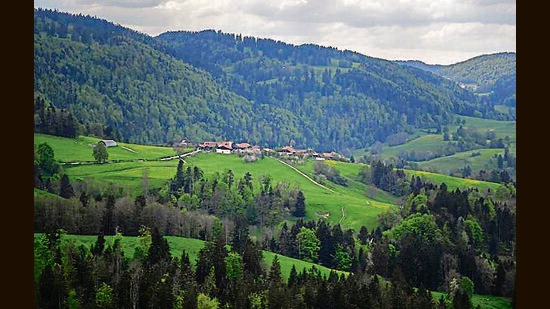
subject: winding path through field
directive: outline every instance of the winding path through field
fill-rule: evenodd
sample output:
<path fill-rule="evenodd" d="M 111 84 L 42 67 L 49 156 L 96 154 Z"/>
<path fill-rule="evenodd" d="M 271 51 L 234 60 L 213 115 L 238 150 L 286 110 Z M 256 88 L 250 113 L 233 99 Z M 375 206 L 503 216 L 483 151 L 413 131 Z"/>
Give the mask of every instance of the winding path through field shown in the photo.
<path fill-rule="evenodd" d="M 342 216 L 339 221 L 339 224 L 341 224 L 341 223 L 345 218 L 346 214 L 345 216 L 345 211 L 344 207 L 341 207 L 342 212 Z"/>
<path fill-rule="evenodd" d="M 316 185 L 333 193 L 337 193 L 336 192 L 329 188 L 317 182 L 304 173 L 293 166 L 279 159 L 277 159 L 279 162 L 291 168 L 303 176 L 310 181 Z"/>
<path fill-rule="evenodd" d="M 195 150 L 195 151 L 187 153 L 180 155 L 179 155 L 168 157 L 158 159 L 161 161 L 165 161 L 175 159 L 182 158 L 193 155 L 201 151 L 199 150 Z"/>

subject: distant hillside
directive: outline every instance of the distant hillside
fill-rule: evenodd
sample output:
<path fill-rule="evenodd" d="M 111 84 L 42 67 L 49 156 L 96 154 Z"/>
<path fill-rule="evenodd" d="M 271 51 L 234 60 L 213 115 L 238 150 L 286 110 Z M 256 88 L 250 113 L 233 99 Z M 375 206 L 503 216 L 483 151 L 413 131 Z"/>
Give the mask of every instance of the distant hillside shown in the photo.
<path fill-rule="evenodd" d="M 94 17 L 34 9 L 34 59 L 35 131 L 50 133 L 70 131 L 68 135 L 83 134 L 113 138 L 124 142 L 161 144 L 185 138 L 196 141 L 228 139 L 273 147 L 291 143 L 303 148 L 310 147 L 323 151 L 363 148 L 378 140 L 384 142 L 387 136 L 404 131 L 410 132 L 416 128 L 433 128 L 453 123 L 456 114 L 492 117 L 496 115 L 491 106 L 482 104 L 474 95 L 448 80 L 419 69 L 401 66 L 389 61 L 368 57 L 357 53 L 308 44 L 296 46 L 267 39 L 251 38 L 211 31 L 167 33 L 154 38 Z M 73 118 L 79 123 L 77 130 L 64 130 L 63 123 Z M 40 111 L 53 106 L 61 111 L 46 113 Z M 47 130 L 43 128 L 61 128 L 57 130 Z"/>
<path fill-rule="evenodd" d="M 505 52 L 475 57 L 465 61 L 450 65 L 432 65 L 426 64 L 420 61 L 398 61 L 397 63 L 425 70 L 439 75 L 454 81 L 477 94 L 486 94 L 485 101 L 495 105 L 506 105 L 512 107 L 516 107 L 516 53 L 510 52 Z"/>
<path fill-rule="evenodd" d="M 454 113 L 472 115 L 476 112 L 489 116 L 492 111 L 479 104 L 477 98 L 469 92 L 462 89 L 452 82 L 421 70 L 400 66 L 390 61 L 365 56 L 357 53 L 309 44 L 297 46 L 269 39 L 262 39 L 207 30 L 198 32 L 179 31 L 163 33 L 157 37 L 166 43 L 167 53 L 211 72 L 216 79 L 240 95 L 244 96 L 257 105 L 266 104 L 273 107 L 289 110 L 300 119 L 300 128 L 304 135 L 293 138 L 298 145 L 318 145 L 328 150 L 360 147 L 378 140 L 383 141 L 390 134 L 408 130 L 412 127 L 433 127 L 449 123 Z"/>
<path fill-rule="evenodd" d="M 400 60 L 396 60 L 395 62 L 401 65 L 404 65 L 417 68 L 423 70 L 438 74 L 440 70 L 444 67 L 443 65 L 439 65 L 427 64 L 421 61 L 417 60 L 404 60 L 406 61 Z"/>

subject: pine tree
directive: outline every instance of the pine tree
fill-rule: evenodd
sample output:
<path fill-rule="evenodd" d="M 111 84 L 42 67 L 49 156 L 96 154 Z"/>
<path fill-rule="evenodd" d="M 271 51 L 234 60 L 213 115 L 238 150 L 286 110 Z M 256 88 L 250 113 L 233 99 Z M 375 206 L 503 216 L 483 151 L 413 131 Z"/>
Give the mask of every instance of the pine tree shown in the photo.
<path fill-rule="evenodd" d="M 305 210 L 306 207 L 305 202 L 305 197 L 302 191 L 300 190 L 299 189 L 297 196 L 295 206 L 294 216 L 297 217 L 304 217 L 306 213 Z"/>
<path fill-rule="evenodd" d="M 159 232 L 158 227 L 154 227 L 151 234 L 151 245 L 149 248 L 146 264 L 150 265 L 157 264 L 163 262 L 167 263 L 171 261 L 170 250 L 169 245 L 167 241 Z"/>
<path fill-rule="evenodd" d="M 106 235 L 115 235 L 114 216 L 115 198 L 113 195 L 109 194 L 107 198 L 107 199 L 104 216 L 103 217 L 103 233 Z"/>
<path fill-rule="evenodd" d="M 67 175 L 68 174 L 63 174 L 60 181 L 60 191 L 59 195 L 64 198 L 70 198 L 75 196 L 75 194 L 73 188 Z"/>
<path fill-rule="evenodd" d="M 235 217 L 235 227 L 232 235 L 231 244 L 233 251 L 237 252 L 242 255 L 245 249 L 247 239 L 249 234 L 248 226 L 246 220 L 241 216 Z"/>
<path fill-rule="evenodd" d="M 268 290 L 267 294 L 268 302 L 270 308 L 287 308 L 286 299 L 285 286 L 281 274 L 281 270 L 279 260 L 276 254 L 271 265 L 267 280 L 268 282 Z"/>
<path fill-rule="evenodd" d="M 250 274 L 255 278 L 263 274 L 262 263 L 263 263 L 262 256 L 262 252 L 252 240 L 248 237 L 247 237 L 245 246 L 243 254 L 242 253 L 244 268 L 244 272 Z"/>
<path fill-rule="evenodd" d="M 281 272 L 280 263 L 277 255 L 276 254 L 272 262 L 268 276 L 268 281 L 272 284 L 277 284 L 282 283 L 282 279 Z"/>
<path fill-rule="evenodd" d="M 102 255 L 105 248 L 105 241 L 104 234 L 102 233 L 100 233 L 97 238 L 95 245 L 94 244 L 91 248 L 91 252 L 94 256 L 98 256 Z"/>
<path fill-rule="evenodd" d="M 291 287 L 298 283 L 298 276 L 295 265 L 293 264 L 291 269 L 288 281 L 288 286 Z"/>
<path fill-rule="evenodd" d="M 366 244 L 369 234 L 367 230 L 366 226 L 362 225 L 364 226 L 361 226 L 358 237 L 362 245 L 366 245 Z"/>

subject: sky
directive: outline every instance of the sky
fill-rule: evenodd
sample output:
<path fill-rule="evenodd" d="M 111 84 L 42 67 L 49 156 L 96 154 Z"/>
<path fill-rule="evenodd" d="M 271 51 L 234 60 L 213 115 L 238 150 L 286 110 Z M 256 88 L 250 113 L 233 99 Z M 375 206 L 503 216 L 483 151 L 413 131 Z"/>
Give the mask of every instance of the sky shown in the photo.
<path fill-rule="evenodd" d="M 419 60 L 429 64 L 454 64 L 480 55 L 501 52 L 516 52 L 516 0 L 510 0 L 282 0 L 276 1 L 246 0 L 54 0 L 34 0 L 34 8 L 56 9 L 60 11 L 95 16 L 153 36 L 169 31 L 198 31 L 208 29 L 220 30 L 224 32 L 277 40 L 296 45 L 310 43 L 355 51 L 368 56 L 391 60 Z"/>

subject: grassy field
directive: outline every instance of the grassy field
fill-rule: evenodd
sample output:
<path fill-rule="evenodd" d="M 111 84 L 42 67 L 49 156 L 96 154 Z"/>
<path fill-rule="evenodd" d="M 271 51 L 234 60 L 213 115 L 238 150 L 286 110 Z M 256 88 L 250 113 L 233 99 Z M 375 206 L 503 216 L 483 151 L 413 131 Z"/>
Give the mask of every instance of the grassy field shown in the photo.
<path fill-rule="evenodd" d="M 496 296 L 490 295 L 482 295 L 474 294 L 472 297 L 473 308 L 476 308 L 478 306 L 483 309 L 505 309 L 512 308 L 510 299 L 503 297 Z M 436 301 L 439 301 L 440 297 L 446 295 L 446 293 L 438 292 L 432 292 L 432 295 Z"/>
<path fill-rule="evenodd" d="M 452 170 L 461 169 L 466 165 L 470 165 L 474 171 L 484 169 L 489 157 L 496 153 L 504 154 L 504 149 L 479 149 L 481 156 L 473 157 L 469 156 L 474 151 L 467 151 L 444 157 L 436 158 L 428 161 L 418 162 L 421 167 L 430 168 L 439 172 L 448 174 Z M 442 134 L 428 134 L 421 130 L 416 130 L 416 137 L 403 144 L 394 146 L 382 145 L 380 156 L 383 159 L 395 158 L 402 152 L 414 150 L 420 152 L 437 152 L 447 144 L 443 139 Z M 475 127 L 478 131 L 483 133 L 489 130 L 494 130 L 496 138 L 500 138 L 504 139 L 507 135 L 510 142 L 510 153 L 516 155 L 516 121 L 502 121 L 463 116 L 459 117 L 465 121 L 465 127 Z M 353 152 L 353 156 L 360 157 L 365 153 L 361 149 Z M 448 126 L 451 134 L 457 130 L 458 125 Z"/>
<path fill-rule="evenodd" d="M 386 146 L 386 145 L 382 147 L 381 157 L 384 159 L 388 159 L 392 157 L 397 157 L 399 153 L 412 150 L 419 151 L 430 151 L 434 152 L 439 150 L 447 143 L 443 140 L 443 136 L 439 134 L 437 135 L 431 134 L 421 136 L 401 145 L 391 146 Z"/>
<path fill-rule="evenodd" d="M 327 221 L 334 225 L 338 223 L 345 227 L 359 230 L 363 224 L 369 229 L 375 228 L 377 224 L 377 216 L 381 213 L 385 212 L 397 203 L 397 198 L 381 190 L 357 181 L 357 176 L 363 165 L 331 161 L 324 161 L 335 166 L 348 181 L 348 187 L 336 185 L 327 181 L 325 185 L 335 192 L 332 192 L 316 185 L 292 169 L 273 158 L 267 157 L 251 163 L 245 163 L 241 157 L 234 155 L 222 155 L 214 153 L 201 153 L 195 156 L 185 158 L 186 165 L 200 167 L 207 177 L 217 172 L 223 173 L 231 168 L 236 179 L 242 178 L 246 172 L 250 172 L 255 182 L 259 181 L 261 177 L 271 176 L 273 184 L 283 181 L 300 188 L 305 193 L 307 210 L 306 219 L 320 219 L 315 213 L 330 213 Z M 142 193 L 142 179 L 147 173 L 148 184 L 150 188 L 160 187 L 175 175 L 178 161 L 135 161 L 131 162 L 82 165 L 66 165 L 65 170 L 72 180 L 91 178 L 99 181 L 112 182 L 128 188 L 132 196 L 136 196 Z M 409 179 L 413 173 L 437 183 L 445 182 L 450 189 L 476 186 L 482 189 L 488 188 L 497 189 L 498 184 L 484 182 L 419 171 L 406 171 Z M 82 144 L 78 148 L 75 140 L 53 137 L 39 134 L 35 134 L 35 144 L 37 139 L 50 143 L 57 157 L 59 153 L 66 161 L 74 161 L 69 156 L 71 147 L 77 147 L 76 156 L 83 155 Z M 132 145 L 134 149 L 147 149 L 142 151 L 152 157 L 163 154 L 158 149 L 174 151 L 169 148 Z M 313 173 L 313 161 L 309 160 L 306 164 L 297 166 L 298 169 L 312 177 Z"/>
<path fill-rule="evenodd" d="M 160 187 L 176 174 L 178 160 L 171 160 L 169 161 L 156 161 L 128 162 L 101 164 L 82 165 L 70 166 L 65 166 L 65 171 L 72 180 L 91 178 L 101 181 L 116 183 L 129 188 L 132 196 L 136 196 L 142 193 L 143 189 L 142 184 L 142 180 L 145 173 L 147 174 L 148 183 L 150 188 Z"/>
<path fill-rule="evenodd" d="M 409 181 L 413 174 L 414 175 L 430 181 L 437 184 L 445 183 L 450 191 L 458 188 L 462 189 L 472 187 L 476 187 L 481 190 L 489 188 L 494 191 L 499 188 L 501 184 L 489 182 L 450 176 L 441 174 L 428 172 L 404 169 L 405 173 Z M 349 179 L 354 178 L 365 165 L 366 164 L 360 164 L 332 161 L 324 161 L 337 169 L 341 175 Z M 313 161 L 309 161 L 303 166 L 298 166 L 298 168 L 309 174 L 313 174 Z M 395 203 L 395 198 L 383 191 L 380 190 L 380 199 L 389 198 L 394 199 L 387 202 Z M 353 182 L 350 187 L 354 186 Z M 364 189 L 365 185 L 361 184 Z"/>
<path fill-rule="evenodd" d="M 511 108 L 512 107 L 510 107 L 506 105 L 495 105 L 494 107 L 496 111 L 504 114 L 508 114 Z"/>
<path fill-rule="evenodd" d="M 437 170 L 439 173 L 448 174 L 452 171 L 465 166 L 469 165 L 473 171 L 483 170 L 481 169 L 489 170 L 488 166 L 487 166 L 489 158 L 499 154 L 504 155 L 504 149 L 478 149 L 454 154 L 454 155 L 438 158 L 426 161 L 418 162 L 418 165 L 424 169 L 428 169 Z M 477 156 L 472 156 L 472 154 L 478 152 L 481 154 Z M 496 162 L 495 165 L 492 169 L 496 168 Z"/>
<path fill-rule="evenodd" d="M 271 175 L 273 183 L 285 181 L 291 185 L 299 187 L 304 193 L 306 197 L 306 219 L 319 219 L 314 212 L 330 214 L 328 221 L 332 224 L 339 223 L 342 216 L 342 207 L 347 215 L 341 222 L 342 225 L 357 230 L 363 225 L 370 229 L 377 225 L 376 219 L 377 215 L 388 210 L 393 205 L 388 202 L 390 198 L 386 197 L 386 201 L 381 201 L 368 198 L 364 195 L 364 190 L 357 187 L 345 187 L 327 184 L 336 194 L 314 184 L 298 173 L 275 159 L 267 157 L 252 163 L 244 163 L 241 157 L 233 155 L 222 155 L 210 153 L 196 155 L 186 161 L 192 166 L 197 166 L 204 170 L 206 175 L 221 172 L 227 169 L 232 169 L 236 179 L 243 177 L 247 171 L 251 173 L 253 179 L 258 180 L 261 176 Z"/>
<path fill-rule="evenodd" d="M 450 176 L 441 174 L 422 171 L 406 170 L 404 171 L 409 179 L 413 175 L 429 180 L 436 184 L 446 183 L 448 190 L 454 190 L 458 188 L 463 189 L 471 187 L 475 187 L 482 191 L 487 189 L 496 190 L 503 185 L 491 182 Z"/>
<path fill-rule="evenodd" d="M 285 256 L 280 255 L 267 251 L 262 251 L 264 261 L 268 270 L 270 268 L 275 255 L 277 255 L 280 263 L 282 276 L 287 281 L 293 264 L 299 273 L 304 269 L 309 270 L 314 266 L 320 271 L 323 276 L 329 276 L 331 269 L 317 264 L 311 263 Z M 181 258 L 183 250 L 188 254 L 192 264 L 196 265 L 199 252 L 204 246 L 205 242 L 197 239 L 174 236 L 165 236 L 170 247 L 170 252 L 173 257 Z M 97 236 L 93 235 L 64 235 L 62 238 L 62 245 L 68 245 L 71 241 L 77 246 L 83 245 L 88 248 L 97 242 Z M 130 236 L 123 236 L 121 243 L 124 252 L 124 256 L 131 259 L 134 255 L 135 249 L 138 245 L 138 238 Z M 114 236 L 105 236 L 106 246 L 111 246 L 114 241 Z M 42 235 L 35 232 L 34 236 L 35 240 Z M 347 272 L 337 271 L 340 274 L 347 274 Z"/>
<path fill-rule="evenodd" d="M 202 153 L 192 157 L 186 158 L 186 164 L 199 167 L 205 172 L 205 176 L 212 176 L 215 172 L 223 173 L 227 170 L 232 169 L 236 179 L 242 178 L 246 172 L 250 172 L 254 181 L 258 181 L 262 177 L 271 176 L 273 184 L 284 181 L 299 188 L 305 193 L 307 210 L 306 219 L 319 219 L 314 212 L 330 214 L 328 221 L 332 224 L 341 223 L 343 226 L 357 230 L 363 225 L 370 229 L 377 226 L 377 215 L 386 211 L 396 204 L 397 198 L 383 191 L 366 185 L 356 180 L 357 174 L 364 165 L 332 161 L 325 161 L 339 170 L 342 176 L 348 179 L 348 187 L 339 186 L 327 181 L 325 185 L 336 192 L 331 192 L 314 184 L 290 168 L 282 164 L 275 159 L 267 157 L 252 163 L 246 163 L 239 157 L 235 155 L 223 155 L 212 153 Z M 65 168 L 68 175 L 73 179 L 79 179 L 92 178 L 97 180 L 116 183 L 128 187 L 133 196 L 142 193 L 142 177 L 147 170 L 149 187 L 159 187 L 175 175 L 177 164 L 176 159 L 171 161 L 153 161 L 69 166 Z M 475 186 L 482 190 L 488 188 L 494 189 L 498 188 L 499 184 L 460 178 L 427 172 L 407 170 L 408 178 L 413 174 L 430 180 L 438 184 L 444 182 L 451 189 Z M 314 161 L 310 160 L 304 165 L 297 165 L 298 169 L 312 177 Z M 343 207 L 346 217 L 341 220 Z M 365 191 L 370 193 L 366 196 Z"/>
<path fill-rule="evenodd" d="M 71 162 L 94 161 L 93 152 L 93 146 L 100 140 L 99 138 L 79 136 L 73 139 L 36 133 L 34 135 L 34 144 L 48 143 L 54 150 L 55 158 L 60 162 Z M 165 147 L 141 145 L 134 144 L 118 143 L 119 146 L 107 148 L 109 156 L 108 160 L 127 160 L 150 159 L 156 159 L 176 155 L 176 152 L 170 147 Z M 127 150 L 121 147 L 126 147 L 136 152 Z"/>
<path fill-rule="evenodd" d="M 473 126 L 480 130 L 484 131 L 491 129 L 495 131 L 497 138 L 503 138 L 508 135 L 511 141 L 515 141 L 516 135 L 516 121 L 503 121 L 487 119 L 473 117 L 463 116 L 459 116 L 466 121 L 465 126 Z M 456 130 L 457 126 L 454 127 L 450 128 L 452 132 L 452 130 Z"/>
<path fill-rule="evenodd" d="M 267 158 L 251 163 L 246 163 L 239 157 L 235 155 L 221 155 L 213 153 L 206 153 L 184 159 L 188 165 L 201 167 L 207 176 L 230 169 L 234 172 L 236 178 L 242 178 L 246 172 L 250 172 L 255 181 L 269 175 L 275 183 L 284 181 L 303 190 L 306 196 L 307 212 L 306 219 L 318 219 L 314 212 L 330 214 L 328 220 L 332 225 L 341 222 L 343 226 L 359 230 L 362 225 L 366 225 L 370 229 L 375 227 L 377 215 L 388 210 L 394 201 L 391 196 L 380 191 L 374 199 L 367 198 L 364 194 L 365 186 L 357 182 L 349 188 L 337 186 L 331 186 L 335 193 L 324 189 L 312 183 L 296 172 L 272 158 Z M 160 187 L 175 175 L 178 161 L 135 161 L 131 162 L 82 165 L 64 165 L 65 171 L 73 181 L 80 179 L 92 178 L 99 181 L 112 182 L 128 188 L 132 196 L 136 196 L 142 193 L 142 178 L 147 173 L 149 188 Z M 87 144 L 94 144 L 99 139 L 88 137 L 81 137 L 77 139 L 62 138 L 40 134 L 35 134 L 35 144 L 46 142 L 53 148 L 57 159 L 64 162 L 72 162 L 90 159 L 86 156 L 91 156 L 91 147 Z M 151 158 L 174 154 L 172 148 L 134 145 L 130 147 Z M 109 148 L 110 159 L 128 159 L 136 155 L 117 146 L 116 148 Z M 347 216 L 341 221 L 343 207 Z"/>
<path fill-rule="evenodd" d="M 322 275 L 328 277 L 332 269 L 326 267 L 321 265 L 312 263 L 289 257 L 277 254 L 267 251 L 262 251 L 264 261 L 269 269 L 276 254 L 277 255 L 280 263 L 281 269 L 281 273 L 284 279 L 288 280 L 293 264 L 299 274 L 304 269 L 308 270 L 315 266 L 317 270 L 319 270 Z M 339 275 L 346 275 L 349 273 L 345 272 L 336 270 Z"/>
<path fill-rule="evenodd" d="M 34 197 L 39 196 L 47 196 L 49 197 L 62 199 L 61 197 L 55 194 L 53 194 L 49 192 L 36 188 L 34 188 Z"/>

